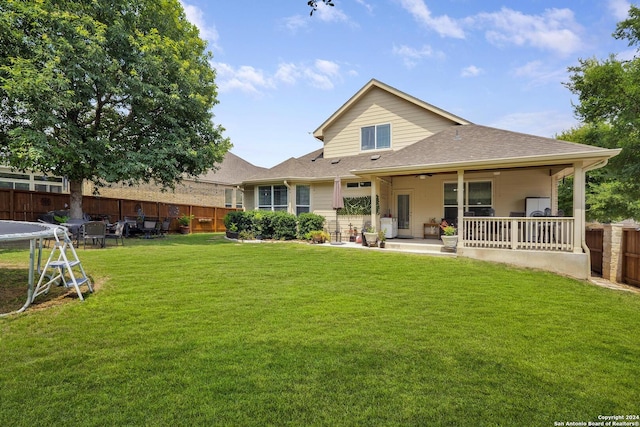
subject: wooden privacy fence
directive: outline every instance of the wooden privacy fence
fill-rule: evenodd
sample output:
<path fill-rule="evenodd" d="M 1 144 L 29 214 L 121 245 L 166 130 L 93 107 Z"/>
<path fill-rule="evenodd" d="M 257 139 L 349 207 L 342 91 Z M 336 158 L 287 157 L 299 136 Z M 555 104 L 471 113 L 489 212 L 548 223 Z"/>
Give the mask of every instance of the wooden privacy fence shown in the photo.
<path fill-rule="evenodd" d="M 635 286 L 640 286 L 640 230 L 636 229 L 623 229 L 622 248 L 622 282 Z"/>
<path fill-rule="evenodd" d="M 195 216 L 191 223 L 191 232 L 216 232 L 225 231 L 224 218 L 228 212 L 240 210 L 235 208 L 231 208 L 175 204 L 135 200 L 106 198 L 93 196 L 83 196 L 83 211 L 94 218 L 107 218 L 111 222 L 122 220 L 126 217 L 136 217 L 141 214 L 147 217 L 161 219 L 172 218 L 170 231 L 176 231 L 180 228 L 176 218 L 183 214 Z M 70 200 L 69 194 L 65 194 L 6 189 L 0 189 L 0 219 L 26 221 L 37 221 L 39 216 L 51 211 L 68 209 Z"/>
<path fill-rule="evenodd" d="M 601 275 L 603 272 L 603 252 L 604 244 L 603 240 L 604 234 L 604 229 L 586 229 L 586 243 L 590 251 L 591 265 L 591 271 Z"/>

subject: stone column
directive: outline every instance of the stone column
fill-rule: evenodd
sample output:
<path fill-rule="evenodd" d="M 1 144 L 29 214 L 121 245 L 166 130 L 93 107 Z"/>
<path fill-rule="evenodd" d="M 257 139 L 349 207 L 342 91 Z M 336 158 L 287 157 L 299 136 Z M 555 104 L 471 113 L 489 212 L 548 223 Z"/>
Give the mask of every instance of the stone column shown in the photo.
<path fill-rule="evenodd" d="M 602 227 L 604 228 L 603 239 L 603 278 L 613 282 L 622 282 L 622 242 L 623 228 L 621 225 L 613 224 L 606 224 Z"/>

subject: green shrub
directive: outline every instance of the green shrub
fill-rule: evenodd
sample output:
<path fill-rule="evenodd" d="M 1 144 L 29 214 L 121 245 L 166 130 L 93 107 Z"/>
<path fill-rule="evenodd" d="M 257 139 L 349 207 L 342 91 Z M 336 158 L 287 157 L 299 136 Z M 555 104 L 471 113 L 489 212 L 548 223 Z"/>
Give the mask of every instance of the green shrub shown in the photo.
<path fill-rule="evenodd" d="M 224 219 L 225 227 L 229 230 L 234 224 L 238 232 L 246 231 L 249 234 L 262 239 L 269 239 L 288 240 L 296 238 L 297 234 L 297 219 L 295 215 L 283 212 L 259 211 L 254 210 L 245 212 L 241 211 L 229 212 Z"/>
<path fill-rule="evenodd" d="M 273 218 L 272 222 L 273 232 L 272 238 L 279 240 L 291 240 L 296 238 L 297 232 L 297 217 L 292 214 L 284 212 L 274 212 Z"/>
<path fill-rule="evenodd" d="M 234 211 L 228 213 L 224 218 L 224 225 L 227 230 L 231 230 L 234 223 L 237 228 L 237 231 L 241 231 L 250 229 L 250 219 L 244 211 Z"/>
<path fill-rule="evenodd" d="M 325 217 L 323 216 L 312 213 L 303 213 L 298 216 L 298 238 L 304 238 L 310 231 L 322 230 L 324 227 Z"/>

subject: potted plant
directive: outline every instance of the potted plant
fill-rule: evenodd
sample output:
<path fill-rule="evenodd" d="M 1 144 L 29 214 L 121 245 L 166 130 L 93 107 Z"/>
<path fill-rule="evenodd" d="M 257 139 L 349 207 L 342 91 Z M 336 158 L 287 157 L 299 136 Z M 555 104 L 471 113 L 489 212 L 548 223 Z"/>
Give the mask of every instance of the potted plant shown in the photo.
<path fill-rule="evenodd" d="M 238 227 L 236 223 L 231 223 L 228 230 L 226 230 L 226 237 L 232 239 L 237 239 L 238 237 Z"/>
<path fill-rule="evenodd" d="M 320 243 L 320 244 L 324 243 L 330 239 L 330 235 L 326 232 L 321 230 L 314 230 L 307 233 L 307 240 L 310 240 L 312 244 L 313 243 Z"/>
<path fill-rule="evenodd" d="M 443 234 L 441 238 L 443 242 L 443 246 L 448 249 L 455 250 L 457 245 L 457 241 L 458 237 L 456 228 L 450 225 L 446 225 L 448 226 L 443 227 Z"/>
<path fill-rule="evenodd" d="M 376 246 L 378 234 L 376 232 L 374 227 L 370 226 L 365 228 L 363 232 L 364 239 L 363 240 L 363 246 L 370 246 L 368 247 Z"/>
<path fill-rule="evenodd" d="M 385 232 L 382 230 L 381 229 L 378 233 L 377 238 L 378 236 L 378 244 L 380 248 L 385 248 L 386 242 L 385 244 L 386 239 Z"/>
<path fill-rule="evenodd" d="M 194 215 L 192 215 L 182 214 L 178 219 L 178 221 L 180 225 L 180 229 L 182 234 L 189 234 L 190 230 L 190 224 L 193 219 L 194 219 Z"/>

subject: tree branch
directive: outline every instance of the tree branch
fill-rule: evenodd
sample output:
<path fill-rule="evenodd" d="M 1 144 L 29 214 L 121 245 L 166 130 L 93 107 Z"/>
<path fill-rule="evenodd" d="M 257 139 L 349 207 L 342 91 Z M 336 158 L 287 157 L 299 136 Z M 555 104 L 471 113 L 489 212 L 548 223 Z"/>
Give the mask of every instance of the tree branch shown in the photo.
<path fill-rule="evenodd" d="M 318 0 L 309 0 L 308 3 L 308 5 L 311 9 L 310 15 L 313 15 L 313 12 L 317 10 Z M 334 6 L 334 4 L 332 0 L 319 0 L 321 1 L 328 6 Z"/>

